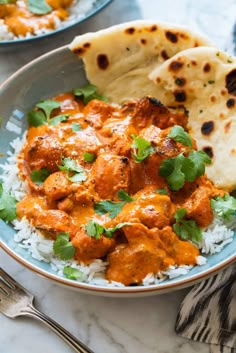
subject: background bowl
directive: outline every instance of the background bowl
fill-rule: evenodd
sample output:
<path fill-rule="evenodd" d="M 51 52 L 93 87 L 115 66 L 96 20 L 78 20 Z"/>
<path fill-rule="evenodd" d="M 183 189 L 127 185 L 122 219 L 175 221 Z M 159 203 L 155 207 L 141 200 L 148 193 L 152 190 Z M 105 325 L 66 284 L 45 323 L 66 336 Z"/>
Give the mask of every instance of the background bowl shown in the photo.
<path fill-rule="evenodd" d="M 28 64 L 19 70 L 0 86 L 0 115 L 3 119 L 0 131 L 0 150 L 5 156 L 1 158 L 0 163 L 4 162 L 10 142 L 18 136 L 22 135 L 27 126 L 27 112 L 39 101 L 83 85 L 87 82 L 82 62 L 66 46 L 50 52 L 42 56 Z M 35 272 L 68 287 L 95 294 L 111 296 L 123 296 L 130 297 L 157 294 L 171 291 L 192 285 L 197 282 L 215 273 L 236 260 L 236 238 L 219 253 L 208 257 L 207 265 L 194 267 L 187 275 L 179 277 L 175 279 L 169 279 L 157 285 L 117 288 L 107 287 L 87 284 L 60 277 L 53 272 L 49 264 L 41 262 L 32 258 L 26 250 L 22 248 L 13 240 L 14 230 L 10 225 L 0 221 L 0 246 L 11 256 L 16 260 Z M 9 122 L 17 126 L 17 133 L 11 131 Z"/>
<path fill-rule="evenodd" d="M 0 49 L 3 48 L 15 46 L 21 44 L 31 43 L 33 41 L 42 39 L 47 38 L 53 35 L 55 35 L 73 27 L 81 23 L 96 14 L 112 1 L 113 0 L 96 0 L 91 8 L 84 16 L 77 20 L 73 22 L 66 24 L 63 28 L 59 28 L 52 31 L 48 33 L 31 37 L 13 40 L 4 40 L 0 41 Z"/>

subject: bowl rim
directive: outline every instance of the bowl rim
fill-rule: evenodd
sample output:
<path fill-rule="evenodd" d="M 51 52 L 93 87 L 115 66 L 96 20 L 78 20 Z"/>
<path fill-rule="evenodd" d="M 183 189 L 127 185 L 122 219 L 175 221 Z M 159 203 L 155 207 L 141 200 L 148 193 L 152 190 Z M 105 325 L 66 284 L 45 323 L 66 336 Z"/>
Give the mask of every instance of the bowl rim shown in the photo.
<path fill-rule="evenodd" d="M 98 13 L 113 1 L 114 0 L 99 0 L 104 2 L 97 7 L 94 7 L 95 3 L 91 9 L 85 16 L 78 20 L 61 28 L 58 28 L 47 33 L 46 33 L 39 35 L 32 36 L 30 37 L 12 40 L 4 40 L 0 41 L 0 50 L 1 48 L 2 47 L 13 46 L 15 45 L 31 43 L 31 41 L 43 39 L 57 34 L 62 32 L 68 29 L 70 29 L 77 25 L 78 25 L 94 16 Z"/>
<path fill-rule="evenodd" d="M 64 285 L 68 288 L 75 289 L 86 292 L 90 294 L 110 295 L 129 296 L 127 295 L 138 294 L 142 295 L 148 294 L 153 295 L 180 289 L 193 285 L 215 274 L 219 271 L 230 265 L 236 261 L 236 254 L 233 254 L 225 259 L 221 260 L 219 264 L 214 265 L 200 273 L 194 274 L 187 278 L 183 278 L 182 276 L 177 277 L 176 282 L 166 282 L 164 281 L 158 284 L 152 284 L 145 286 L 107 287 L 109 286 L 91 284 L 77 281 L 65 278 L 47 271 L 28 261 L 19 255 L 13 250 L 0 238 L 0 247 L 11 257 L 19 263 L 35 273 L 55 282 L 55 283 Z M 36 58 L 20 68 L 3 82 L 0 86 L 0 95 L 2 89 L 3 89 L 20 74 L 34 65 L 39 61 L 57 53 L 68 49 L 69 53 L 69 44 L 57 48 L 46 53 Z"/>
<path fill-rule="evenodd" d="M 222 261 L 218 264 L 206 270 L 201 273 L 195 274 L 188 278 L 184 278 L 178 277 L 178 283 L 172 282 L 167 283 L 163 282 L 157 284 L 153 284 L 146 286 L 137 286 L 115 287 L 109 287 L 102 285 L 98 285 L 92 284 L 76 281 L 59 276 L 59 275 L 48 272 L 46 270 L 42 269 L 37 266 L 26 260 L 16 253 L 0 239 L 0 247 L 9 255 L 15 260 L 22 265 L 37 274 L 42 276 L 47 279 L 51 280 L 58 284 L 61 284 L 69 288 L 77 289 L 83 292 L 88 292 L 91 294 L 120 294 L 118 295 L 127 294 L 154 294 L 160 294 L 174 290 L 182 289 L 186 287 L 191 286 L 213 275 L 227 267 L 232 264 L 236 261 L 236 255 L 232 255 L 232 256 Z"/>

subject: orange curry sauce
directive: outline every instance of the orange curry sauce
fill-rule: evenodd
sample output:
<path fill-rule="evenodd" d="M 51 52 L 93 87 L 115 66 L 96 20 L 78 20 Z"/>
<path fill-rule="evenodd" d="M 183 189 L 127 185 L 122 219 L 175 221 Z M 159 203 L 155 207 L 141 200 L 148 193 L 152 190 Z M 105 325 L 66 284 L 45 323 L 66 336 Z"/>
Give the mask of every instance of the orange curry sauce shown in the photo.
<path fill-rule="evenodd" d="M 64 21 L 68 17 L 68 13 L 67 8 L 71 5 L 73 0 L 45 0 L 51 7 L 52 11 L 47 14 L 43 15 L 36 15 L 31 12 L 27 9 L 26 1 L 22 0 L 20 3 L 4 4 L 0 4 L 0 19 L 3 19 L 5 24 L 8 26 L 8 30 L 16 36 L 26 36 L 27 33 L 34 34 L 35 30 L 48 29 L 52 30 L 55 29 L 55 18 L 59 19 L 60 21 Z"/>
<path fill-rule="evenodd" d="M 67 120 L 53 126 L 47 124 L 36 127 L 30 127 L 27 134 L 27 140 L 19 157 L 20 176 L 28 182 L 30 192 L 17 205 L 17 213 L 19 218 L 25 217 L 46 236 L 55 239 L 57 232 L 69 232 L 71 240 L 76 249 L 75 259 L 87 264 L 98 258 L 107 259 L 109 264 L 106 273 L 107 279 L 124 283 L 125 285 L 141 283 L 146 275 L 167 269 L 171 265 L 195 265 L 199 251 L 192 243 L 182 240 L 173 232 L 174 214 L 179 207 L 187 209 L 187 218 L 195 220 L 200 227 L 205 227 L 214 220 L 209 198 L 222 194 L 205 176 L 201 176 L 191 183 L 186 182 L 183 188 L 176 192 L 169 190 L 165 179 L 157 175 L 162 161 L 167 158 L 174 157 L 181 153 L 189 150 L 189 148 L 167 137 L 171 126 L 177 124 L 186 127 L 187 119 L 183 112 L 172 113 L 153 98 L 145 98 L 128 102 L 121 107 L 113 106 L 98 100 L 92 100 L 86 106 L 71 93 L 66 93 L 53 98 L 61 103 L 61 107 L 53 111 L 53 116 L 60 114 L 70 114 Z M 102 200 L 119 201 L 117 194 L 118 190 L 124 190 L 135 200 L 125 204 L 116 217 L 111 219 L 108 214 L 100 215 L 94 211 L 94 204 Z M 83 182 L 76 183 L 69 180 L 65 172 L 58 169 L 65 157 L 75 160 L 85 169 L 87 179 Z M 134 160 L 131 134 L 135 134 L 150 142 L 156 151 L 139 164 Z M 107 228 L 111 228 L 120 223 L 127 222 L 132 223 L 116 231 L 111 239 L 103 235 L 99 239 L 89 236 L 85 230 L 85 226 L 91 219 Z M 31 171 L 47 168 L 51 172 L 42 185 L 35 184 L 30 177 Z M 93 153 L 96 157 L 92 163 L 83 161 L 85 152 Z M 73 132 L 72 123 L 80 123 L 81 130 Z M 156 189 L 167 189 L 167 195 L 159 194 Z"/>

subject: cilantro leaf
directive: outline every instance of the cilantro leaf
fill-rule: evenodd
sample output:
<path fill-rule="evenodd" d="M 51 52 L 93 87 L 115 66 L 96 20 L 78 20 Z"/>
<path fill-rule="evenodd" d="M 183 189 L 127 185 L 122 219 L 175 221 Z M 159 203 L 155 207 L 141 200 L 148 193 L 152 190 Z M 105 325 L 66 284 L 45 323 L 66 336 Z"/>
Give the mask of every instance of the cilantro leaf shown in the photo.
<path fill-rule="evenodd" d="M 82 277 L 82 273 L 81 271 L 70 266 L 65 266 L 63 270 L 63 273 L 67 278 L 76 280 Z"/>
<path fill-rule="evenodd" d="M 27 0 L 27 6 L 28 10 L 34 14 L 41 15 L 46 14 L 52 11 L 52 7 L 48 5 L 46 1 L 44 0 Z"/>
<path fill-rule="evenodd" d="M 177 191 L 183 187 L 185 181 L 193 182 L 196 178 L 204 174 L 205 170 L 205 163 L 209 164 L 211 161 L 209 157 L 202 151 L 198 151 L 192 150 L 188 157 L 184 157 L 182 153 L 173 158 L 168 158 L 163 161 L 162 162 L 159 169 L 159 175 L 166 178 L 169 188 L 174 191 Z"/>
<path fill-rule="evenodd" d="M 196 175 L 197 178 L 205 173 L 205 164 L 211 164 L 211 158 L 203 151 L 196 151 L 194 150 L 190 152 L 188 158 L 194 163 L 194 167 Z"/>
<path fill-rule="evenodd" d="M 61 232 L 63 233 L 58 233 L 57 236 L 56 240 L 54 242 L 53 246 L 54 254 L 58 256 L 61 260 L 68 260 L 73 258 L 75 254 L 75 248 L 69 239 L 69 233 L 65 233 Z"/>
<path fill-rule="evenodd" d="M 72 123 L 71 128 L 73 132 L 74 132 L 82 130 L 82 128 L 80 124 L 78 123 Z"/>
<path fill-rule="evenodd" d="M 8 192 L 4 191 L 2 184 L 0 182 L 0 219 L 5 220 L 3 221 L 9 222 L 13 221 L 16 217 L 16 204 L 17 202 Z"/>
<path fill-rule="evenodd" d="M 63 118 L 56 119 L 56 117 L 50 119 L 50 116 L 53 110 L 60 107 L 61 103 L 54 100 L 46 100 L 40 102 L 36 104 L 36 107 L 42 109 L 40 110 L 31 110 L 28 114 L 28 121 L 30 126 L 38 127 L 39 126 L 48 123 L 51 125 L 55 125 L 59 123 L 61 121 L 57 121 L 61 119 L 66 120 Z M 66 116 L 67 114 L 63 115 Z"/>
<path fill-rule="evenodd" d="M 16 0 L 0 0 L 0 4 L 11 4 L 16 3 Z"/>
<path fill-rule="evenodd" d="M 193 182 L 197 177 L 196 173 L 196 169 L 193 161 L 187 157 L 183 157 L 185 158 L 182 161 L 182 165 L 181 170 L 184 174 L 185 178 L 186 181 Z"/>
<path fill-rule="evenodd" d="M 94 204 L 94 209 L 97 214 L 103 215 L 107 213 L 109 213 L 109 217 L 112 218 L 116 217 L 120 212 L 123 206 L 128 202 L 134 201 L 136 199 L 134 199 L 128 195 L 125 191 L 121 189 L 117 193 L 120 200 L 122 200 L 122 202 L 115 202 L 108 200 L 104 200 Z"/>
<path fill-rule="evenodd" d="M 176 191 L 182 188 L 184 184 L 185 178 L 185 176 L 181 169 L 182 169 L 183 162 L 185 157 L 184 158 L 183 154 L 179 154 L 177 157 L 173 158 L 169 158 L 163 161 L 159 169 L 159 175 L 163 177 L 166 177 L 167 182 L 170 189 Z"/>
<path fill-rule="evenodd" d="M 60 122 L 65 121 L 67 120 L 70 115 L 71 114 L 60 114 L 62 115 L 58 115 L 49 120 L 49 125 L 52 126 L 58 125 Z"/>
<path fill-rule="evenodd" d="M 175 126 L 171 128 L 169 134 L 166 136 L 173 139 L 178 142 L 179 142 L 185 146 L 193 147 L 192 146 L 192 140 L 190 136 L 183 128 L 184 127 L 178 126 L 180 125 L 175 125 Z"/>
<path fill-rule="evenodd" d="M 236 210 L 236 198 L 233 197 L 227 194 L 226 194 L 222 197 L 219 196 L 214 199 L 210 199 L 211 207 L 220 217 L 222 217 L 229 220 L 230 216 L 234 214 Z"/>
<path fill-rule="evenodd" d="M 36 104 L 36 107 L 40 108 L 44 113 L 46 117 L 46 120 L 49 121 L 50 117 L 51 114 L 53 110 L 60 107 L 61 105 L 61 103 L 57 101 L 53 100 L 45 100 Z"/>
<path fill-rule="evenodd" d="M 83 100 L 84 104 L 86 104 L 90 101 L 94 99 L 102 100 L 103 101 L 107 102 L 108 100 L 105 96 L 99 95 L 97 92 L 97 88 L 95 85 L 91 84 L 88 84 L 80 88 L 75 88 L 73 91 L 74 95 L 79 97 Z"/>
<path fill-rule="evenodd" d="M 92 153 L 86 152 L 85 151 L 83 158 L 84 156 L 84 161 L 89 162 L 87 163 L 91 163 L 96 159 L 96 155 Z"/>
<path fill-rule="evenodd" d="M 112 238 L 114 232 L 119 229 L 124 227 L 125 226 L 131 225 L 131 223 L 129 222 L 124 222 L 122 223 L 118 223 L 115 227 L 109 228 L 105 228 L 105 236 L 109 238 Z"/>
<path fill-rule="evenodd" d="M 114 227 L 110 228 L 106 228 L 101 225 L 97 223 L 93 220 L 90 220 L 85 227 L 86 233 L 91 237 L 93 237 L 98 240 L 99 239 L 100 239 L 102 234 L 107 237 L 110 238 L 112 237 L 114 232 L 119 229 L 127 225 L 129 225 L 132 223 L 126 222 L 120 223 L 118 224 Z"/>
<path fill-rule="evenodd" d="M 155 191 L 159 194 L 166 195 L 168 195 L 168 194 L 167 190 L 163 188 L 164 189 L 158 189 Z"/>
<path fill-rule="evenodd" d="M 42 185 L 43 183 L 51 173 L 49 169 L 45 168 L 42 168 L 38 170 L 33 170 L 30 175 L 30 179 L 35 183 L 39 185 Z"/>
<path fill-rule="evenodd" d="M 87 178 L 84 169 L 74 160 L 68 157 L 69 158 L 64 158 L 62 161 L 62 165 L 57 167 L 61 170 L 66 172 L 67 177 L 70 181 L 79 183 L 86 180 Z M 70 177 L 70 173 L 73 173 L 72 177 L 71 175 Z"/>
<path fill-rule="evenodd" d="M 28 122 L 30 126 L 38 127 L 39 126 L 46 124 L 47 122 L 46 118 L 43 112 L 41 111 L 37 111 L 33 110 L 28 113 Z"/>
<path fill-rule="evenodd" d="M 125 203 L 126 202 L 115 202 L 107 200 L 106 200 L 95 203 L 94 208 L 95 212 L 100 215 L 105 215 L 103 214 L 109 213 L 109 217 L 112 218 L 116 217 L 120 212 Z"/>
<path fill-rule="evenodd" d="M 120 189 L 117 194 L 119 199 L 122 201 L 130 202 L 131 201 L 135 201 L 135 199 L 130 196 L 122 189 Z"/>
<path fill-rule="evenodd" d="M 104 227 L 101 225 L 92 220 L 90 220 L 85 227 L 86 232 L 90 237 L 94 237 L 96 239 L 100 239 L 101 236 L 104 232 Z"/>
<path fill-rule="evenodd" d="M 173 228 L 176 234 L 183 240 L 191 240 L 194 242 L 198 242 L 201 240 L 202 236 L 202 232 L 198 225 L 197 225 L 196 221 L 192 220 L 188 220 L 182 219 L 185 217 L 186 213 L 186 209 L 185 208 L 181 208 L 176 211 L 174 217 L 176 221 L 176 222 L 173 226 Z"/>
<path fill-rule="evenodd" d="M 142 138 L 137 137 L 135 134 L 130 135 L 133 139 L 134 140 L 132 144 L 131 143 L 131 148 L 135 149 L 135 152 L 131 154 L 134 156 L 135 160 L 135 162 L 139 163 L 141 162 L 154 152 L 154 148 L 152 147 L 150 142 Z"/>

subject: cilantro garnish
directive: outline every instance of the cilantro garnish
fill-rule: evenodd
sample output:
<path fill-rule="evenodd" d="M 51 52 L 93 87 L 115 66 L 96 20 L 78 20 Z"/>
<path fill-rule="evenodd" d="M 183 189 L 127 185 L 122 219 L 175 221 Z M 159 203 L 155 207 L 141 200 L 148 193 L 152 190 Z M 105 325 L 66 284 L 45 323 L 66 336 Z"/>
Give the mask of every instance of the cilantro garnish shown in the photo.
<path fill-rule="evenodd" d="M 86 180 L 87 178 L 84 169 L 74 160 L 68 157 L 69 158 L 64 158 L 62 161 L 62 165 L 57 167 L 59 168 L 59 170 L 65 171 L 67 177 L 70 181 L 79 183 Z M 69 174 L 73 173 L 73 175 L 72 176 Z"/>
<path fill-rule="evenodd" d="M 87 163 L 91 163 L 96 159 L 96 155 L 92 153 L 86 152 L 85 151 L 83 158 L 84 156 L 84 161 L 89 162 Z"/>
<path fill-rule="evenodd" d="M 52 11 L 52 7 L 48 5 L 46 1 L 44 0 L 27 0 L 27 6 L 28 10 L 34 14 L 41 15 L 46 14 Z"/>
<path fill-rule="evenodd" d="M 109 213 L 109 217 L 112 218 L 116 217 L 120 212 L 123 206 L 128 202 L 134 201 L 136 199 L 134 199 L 128 195 L 123 189 L 119 190 L 117 194 L 119 198 L 122 202 L 115 202 L 108 200 L 101 201 L 97 203 L 95 203 L 94 208 L 95 212 L 98 214 L 103 215 L 107 213 Z"/>
<path fill-rule="evenodd" d="M 97 223 L 93 220 L 90 220 L 85 227 L 86 233 L 91 237 L 93 237 L 98 240 L 99 239 L 100 239 L 102 234 L 107 237 L 110 238 L 112 237 L 114 232 L 119 229 L 123 227 L 123 226 L 130 225 L 130 223 L 128 222 L 120 223 L 115 226 L 116 227 L 110 228 L 106 228 L 101 225 Z"/>
<path fill-rule="evenodd" d="M 179 142 L 185 146 L 193 147 L 192 146 L 192 140 L 190 136 L 181 126 L 177 125 L 171 128 L 169 134 L 166 136 L 173 139 L 178 142 Z"/>
<path fill-rule="evenodd" d="M 159 175 L 166 178 L 168 185 L 171 190 L 176 191 L 182 188 L 184 185 L 185 180 L 190 181 L 194 181 L 195 179 L 194 167 L 194 163 L 189 159 L 183 156 L 183 154 L 179 154 L 174 158 L 169 158 L 163 161 L 159 169 Z"/>
<path fill-rule="evenodd" d="M 31 110 L 28 114 L 28 121 L 31 126 L 37 127 L 44 124 L 48 123 L 48 124 L 53 126 L 58 124 L 63 121 L 67 120 L 67 118 L 71 115 L 69 114 L 64 114 L 58 115 L 52 118 L 50 118 L 50 116 L 54 109 L 60 108 L 61 104 L 61 103 L 57 101 L 53 100 L 46 100 L 38 103 L 36 105 L 37 108 L 40 108 L 40 110 Z"/>
<path fill-rule="evenodd" d="M 16 3 L 16 0 L 0 0 L 0 4 L 11 4 Z"/>
<path fill-rule="evenodd" d="M 139 163 L 141 162 L 154 152 L 154 148 L 152 147 L 150 142 L 142 138 L 137 137 L 135 134 L 130 135 L 133 139 L 134 140 L 131 146 L 131 148 L 135 149 L 135 152 L 131 154 L 134 156 L 135 160 L 135 162 Z"/>
<path fill-rule="evenodd" d="M 85 227 L 86 232 L 90 237 L 94 237 L 96 239 L 100 239 L 101 236 L 104 232 L 105 228 L 101 225 L 92 220 L 90 220 Z"/>
<path fill-rule="evenodd" d="M 74 132 L 82 130 L 82 128 L 80 124 L 78 123 L 72 123 L 71 128 L 73 132 Z"/>
<path fill-rule="evenodd" d="M 42 168 L 38 170 L 33 170 L 30 175 L 30 179 L 35 183 L 39 185 L 42 185 L 43 183 L 47 178 L 50 174 L 51 173 L 49 169 L 45 168 Z"/>
<path fill-rule="evenodd" d="M 194 167 L 196 178 L 204 174 L 205 172 L 205 164 L 211 164 L 211 158 L 203 151 L 197 151 L 193 150 L 189 153 L 188 158 L 194 163 Z"/>
<path fill-rule="evenodd" d="M 71 114 L 60 114 L 62 115 L 58 115 L 49 120 L 49 125 L 54 126 L 59 124 L 60 122 L 65 121 L 67 120 L 70 115 Z"/>
<path fill-rule="evenodd" d="M 16 204 L 17 202 L 8 192 L 4 191 L 2 184 L 0 182 L 0 219 L 5 220 L 3 221 L 9 222 L 13 221 L 16 217 Z"/>
<path fill-rule="evenodd" d="M 162 162 L 159 169 L 159 175 L 166 178 L 168 185 L 171 190 L 176 191 L 180 190 L 184 185 L 185 181 L 192 182 L 198 177 L 205 173 L 205 164 L 210 164 L 211 160 L 205 152 L 192 150 L 186 158 L 182 153 L 173 158 L 168 158 L 163 161 Z"/>
<path fill-rule="evenodd" d="M 126 203 L 128 202 L 135 201 L 135 199 L 130 196 L 122 189 L 120 189 L 117 194 L 119 199 L 122 201 L 125 201 Z"/>
<path fill-rule="evenodd" d="M 69 233 L 66 233 L 62 232 L 57 234 L 57 237 L 53 245 L 54 254 L 58 256 L 61 260 L 68 260 L 74 257 L 75 253 L 75 248 L 71 242 L 70 243 L 69 237 L 70 237 Z"/>
<path fill-rule="evenodd" d="M 214 199 L 212 199 L 210 200 L 211 206 L 212 209 L 221 217 L 228 219 L 235 213 L 236 209 L 236 198 L 233 197 L 227 194 L 226 194 L 222 197 L 219 196 Z"/>
<path fill-rule="evenodd" d="M 82 273 L 81 271 L 70 266 L 65 266 L 63 270 L 63 273 L 67 278 L 76 280 L 82 277 Z"/>
<path fill-rule="evenodd" d="M 201 229 L 197 225 L 196 221 L 192 220 L 188 220 L 182 219 L 186 216 L 186 212 L 187 212 L 185 208 L 181 208 L 176 211 L 176 212 L 174 216 L 176 222 L 173 226 L 173 228 L 175 232 L 181 239 L 186 240 L 191 240 L 194 242 L 198 242 L 200 241 L 202 237 L 202 233 Z"/>
<path fill-rule="evenodd" d="M 96 99 L 101 100 L 106 102 L 108 101 L 107 97 L 100 95 L 97 92 L 97 88 L 95 85 L 91 84 L 88 84 L 80 88 L 75 88 L 73 91 L 74 95 L 79 97 L 83 100 L 84 104 L 86 104 L 90 101 L 94 99 Z"/>
<path fill-rule="evenodd" d="M 167 190 L 163 188 L 164 189 L 158 189 L 155 191 L 159 194 L 166 195 L 168 195 L 168 194 Z"/>
<path fill-rule="evenodd" d="M 1 128 L 3 121 L 3 117 L 1 115 L 0 117 L 0 128 Z"/>

